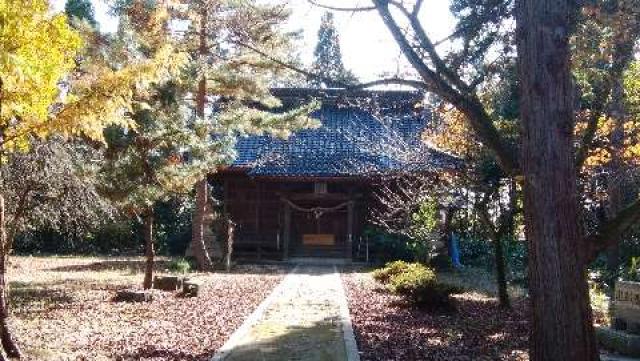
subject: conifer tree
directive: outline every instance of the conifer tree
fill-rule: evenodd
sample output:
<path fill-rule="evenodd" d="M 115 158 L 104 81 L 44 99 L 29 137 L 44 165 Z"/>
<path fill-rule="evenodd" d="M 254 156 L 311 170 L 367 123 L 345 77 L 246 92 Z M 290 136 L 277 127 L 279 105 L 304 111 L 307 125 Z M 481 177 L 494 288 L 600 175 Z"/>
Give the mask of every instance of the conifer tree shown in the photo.
<path fill-rule="evenodd" d="M 344 86 L 344 84 L 353 84 L 357 83 L 357 79 L 352 72 L 346 69 L 343 63 L 339 40 L 339 36 L 333 20 L 333 14 L 327 11 L 322 18 L 320 27 L 318 33 L 318 41 L 314 51 L 314 60 L 312 66 L 312 70 L 315 75 L 320 75 L 309 80 L 309 84 L 314 87 L 326 87 L 330 88 L 335 87 Z"/>
<path fill-rule="evenodd" d="M 67 0 L 65 7 L 65 13 L 71 21 L 86 21 L 90 25 L 96 29 L 98 25 L 95 18 L 95 14 L 93 6 L 89 0 Z"/>
<path fill-rule="evenodd" d="M 158 51 L 166 47 L 172 48 L 172 60 L 184 59 L 168 70 L 167 77 L 135 92 L 130 106 L 132 126 L 111 129 L 108 134 L 107 164 L 104 169 L 105 191 L 120 204 L 121 208 L 139 217 L 143 224 L 147 263 L 144 282 L 145 289 L 152 286 L 154 254 L 153 227 L 153 208 L 157 202 L 176 195 L 188 196 L 196 183 L 200 186 L 196 200 L 203 201 L 201 185 L 206 188 L 206 175 L 233 160 L 235 140 L 238 136 L 255 133 L 287 136 L 292 129 L 309 126 L 315 123 L 307 115 L 315 105 L 278 113 L 262 110 L 279 105 L 279 101 L 270 95 L 266 80 L 278 67 L 255 56 L 248 49 L 254 42 L 271 43 L 274 49 L 286 44 L 286 39 L 277 33 L 272 21 L 280 19 L 282 9 L 258 6 L 253 1 L 203 2 L 185 2 L 181 8 L 172 8 L 162 3 L 133 0 L 120 3 L 116 9 L 121 17 L 121 25 L 116 42 L 127 51 L 112 50 L 129 61 L 133 61 L 132 56 L 153 59 Z M 194 242 L 200 268 L 206 269 L 212 267 L 202 238 Z M 170 28 L 170 23 L 177 19 L 190 25 L 183 35 L 177 36 Z M 193 223 L 201 227 L 196 213 Z M 260 104 L 259 109 L 250 105 Z"/>

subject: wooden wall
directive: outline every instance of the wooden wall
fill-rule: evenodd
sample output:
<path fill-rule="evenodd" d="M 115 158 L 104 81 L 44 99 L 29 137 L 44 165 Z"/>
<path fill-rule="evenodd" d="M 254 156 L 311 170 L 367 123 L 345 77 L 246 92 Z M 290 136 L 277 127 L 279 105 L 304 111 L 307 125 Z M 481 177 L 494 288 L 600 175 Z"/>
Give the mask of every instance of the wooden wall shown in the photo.
<path fill-rule="evenodd" d="M 213 179 L 220 188 L 225 212 L 237 225 L 233 252 L 240 257 L 274 258 L 281 259 L 285 254 L 284 249 L 285 207 L 281 197 L 304 197 L 300 204 L 310 208 L 315 205 L 330 206 L 337 204 L 342 196 L 356 199 L 353 215 L 353 240 L 358 240 L 364 226 L 367 205 L 365 201 L 370 188 L 366 183 L 340 180 L 335 182 L 327 181 L 329 194 L 325 197 L 313 198 L 314 186 L 313 179 L 303 180 L 252 178 L 244 174 L 220 173 Z M 291 222 L 298 222 L 290 227 L 290 246 L 287 253 L 291 254 L 294 250 L 299 249 L 299 239 L 304 231 L 303 219 L 309 219 L 311 215 L 292 210 Z M 333 222 L 335 229 L 341 229 L 339 217 L 344 217 L 344 229 L 339 232 L 346 233 L 346 208 L 319 221 L 321 222 Z M 342 248 L 348 248 L 344 242 L 344 235 L 340 234 Z M 313 249 L 311 254 L 303 254 L 307 256 L 313 256 Z M 306 199 L 307 195 L 312 195 L 311 199 Z"/>

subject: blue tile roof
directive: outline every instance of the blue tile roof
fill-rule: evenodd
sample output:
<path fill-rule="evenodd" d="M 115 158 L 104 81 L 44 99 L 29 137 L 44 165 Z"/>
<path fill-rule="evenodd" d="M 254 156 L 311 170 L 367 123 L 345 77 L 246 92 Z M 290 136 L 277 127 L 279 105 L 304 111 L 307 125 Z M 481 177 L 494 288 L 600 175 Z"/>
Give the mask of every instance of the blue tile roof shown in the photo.
<path fill-rule="evenodd" d="M 280 139 L 267 136 L 251 136 L 240 138 L 237 143 L 236 148 L 238 155 L 231 168 L 245 167 L 249 174 L 255 176 L 293 176 L 318 177 L 360 176 L 401 171 L 451 167 L 452 157 L 428 147 L 419 139 L 429 119 L 428 113 L 416 114 L 412 111 L 394 112 L 379 117 L 358 107 L 339 105 L 332 102 L 323 103 L 322 107 L 311 115 L 321 122 L 320 128 L 298 131 L 288 139 Z"/>

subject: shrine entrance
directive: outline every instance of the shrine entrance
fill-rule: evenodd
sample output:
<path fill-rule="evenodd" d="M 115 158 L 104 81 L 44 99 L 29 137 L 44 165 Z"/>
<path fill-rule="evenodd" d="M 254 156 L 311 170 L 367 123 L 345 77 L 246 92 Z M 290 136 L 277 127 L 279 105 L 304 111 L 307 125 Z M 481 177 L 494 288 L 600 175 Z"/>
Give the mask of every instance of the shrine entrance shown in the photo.
<path fill-rule="evenodd" d="M 334 197 L 307 199 L 300 197 L 282 198 L 284 209 L 284 243 L 288 256 L 301 257 L 312 257 L 351 258 L 353 231 L 353 217 L 354 201 L 344 197 Z"/>

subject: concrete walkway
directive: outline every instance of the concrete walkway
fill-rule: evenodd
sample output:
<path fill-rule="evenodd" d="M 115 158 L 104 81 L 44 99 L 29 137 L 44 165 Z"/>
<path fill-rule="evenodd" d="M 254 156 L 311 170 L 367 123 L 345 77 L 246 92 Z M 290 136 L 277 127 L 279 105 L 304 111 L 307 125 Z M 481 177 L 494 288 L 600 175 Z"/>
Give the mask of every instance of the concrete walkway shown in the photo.
<path fill-rule="evenodd" d="M 359 361 L 359 359 L 341 279 L 335 266 L 297 266 L 232 336 L 211 361 L 280 361 L 284 360 L 315 361 Z"/>

